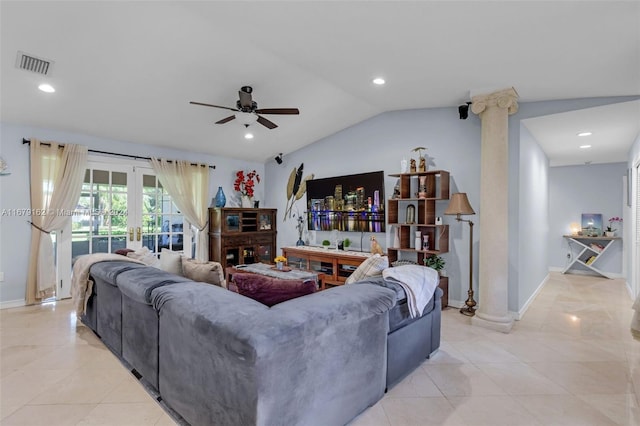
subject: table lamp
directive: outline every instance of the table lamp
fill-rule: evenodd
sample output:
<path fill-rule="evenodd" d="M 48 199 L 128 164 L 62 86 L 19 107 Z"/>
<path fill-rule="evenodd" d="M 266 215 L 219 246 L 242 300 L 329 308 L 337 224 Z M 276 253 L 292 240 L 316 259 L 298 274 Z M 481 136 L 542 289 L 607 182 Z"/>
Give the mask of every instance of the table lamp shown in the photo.
<path fill-rule="evenodd" d="M 472 276 L 473 264 L 473 227 L 474 223 L 470 220 L 462 219 L 461 215 L 474 215 L 475 213 L 469 202 L 466 193 L 453 193 L 450 202 L 444 214 L 447 215 L 456 215 L 456 221 L 469 222 L 470 231 L 469 254 L 469 281 L 468 298 L 465 302 L 465 305 L 459 311 L 464 315 L 471 316 L 475 315 L 475 310 L 476 302 L 473 297 L 474 296 Z"/>

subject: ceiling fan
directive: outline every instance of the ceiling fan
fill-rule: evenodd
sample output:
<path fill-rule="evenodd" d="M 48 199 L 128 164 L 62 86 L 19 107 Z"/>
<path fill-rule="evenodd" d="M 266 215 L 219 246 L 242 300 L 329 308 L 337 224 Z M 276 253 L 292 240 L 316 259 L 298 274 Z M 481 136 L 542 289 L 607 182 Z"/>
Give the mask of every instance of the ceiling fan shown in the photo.
<path fill-rule="evenodd" d="M 298 115 L 300 111 L 296 108 L 274 108 L 258 109 L 256 102 L 252 100 L 252 87 L 248 86 L 242 86 L 239 92 L 239 99 L 236 103 L 236 108 L 229 107 L 210 104 L 191 101 L 190 104 L 219 108 L 230 110 L 243 113 L 244 119 L 243 123 L 247 128 L 251 122 L 256 121 L 271 130 L 279 126 L 258 114 Z M 215 124 L 223 124 L 236 119 L 238 114 L 234 114 L 216 122 Z M 250 116 L 250 120 L 245 119 Z"/>

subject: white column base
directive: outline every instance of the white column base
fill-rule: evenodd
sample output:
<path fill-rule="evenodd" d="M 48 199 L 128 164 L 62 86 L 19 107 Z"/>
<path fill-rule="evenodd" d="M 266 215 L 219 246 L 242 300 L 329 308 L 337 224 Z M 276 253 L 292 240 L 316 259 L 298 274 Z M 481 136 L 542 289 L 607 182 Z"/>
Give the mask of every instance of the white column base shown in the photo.
<path fill-rule="evenodd" d="M 514 321 L 510 316 L 502 318 L 492 318 L 488 319 L 482 318 L 482 314 L 477 311 L 475 316 L 471 318 L 471 323 L 473 326 L 477 326 L 497 331 L 504 333 L 509 333 L 513 327 Z"/>

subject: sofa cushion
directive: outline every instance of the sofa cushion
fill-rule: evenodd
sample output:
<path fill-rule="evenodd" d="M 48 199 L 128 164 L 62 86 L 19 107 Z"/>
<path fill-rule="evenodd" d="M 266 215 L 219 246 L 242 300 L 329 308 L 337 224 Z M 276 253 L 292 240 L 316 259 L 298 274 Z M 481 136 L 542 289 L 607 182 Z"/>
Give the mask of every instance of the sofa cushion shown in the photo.
<path fill-rule="evenodd" d="M 105 283 L 116 287 L 116 279 L 121 273 L 135 269 L 144 268 L 145 265 L 128 261 L 106 261 L 102 262 L 97 262 L 90 267 L 90 275 L 95 278 L 96 277 L 102 279 Z"/>
<path fill-rule="evenodd" d="M 151 292 L 156 288 L 171 284 L 192 281 L 187 278 L 177 275 L 168 273 L 157 268 L 151 267 L 144 267 L 119 274 L 117 281 L 117 285 L 122 294 L 137 302 L 145 304 L 151 304 Z"/>
<path fill-rule="evenodd" d="M 357 269 L 346 279 L 345 284 L 350 284 L 368 277 L 370 277 L 382 275 L 383 270 L 389 267 L 388 257 L 375 254 L 367 259 L 359 265 Z"/>
<path fill-rule="evenodd" d="M 158 263 L 158 259 L 155 254 L 150 251 L 147 246 L 143 246 L 143 247 L 137 250 L 127 253 L 126 256 L 133 259 L 137 260 L 149 266 L 156 266 Z"/>
<path fill-rule="evenodd" d="M 270 306 L 298 297 L 310 294 L 316 291 L 316 282 L 312 280 L 285 280 L 252 273 L 234 273 L 233 278 L 239 293 L 262 303 L 265 305 Z"/>
<path fill-rule="evenodd" d="M 208 262 L 204 262 L 182 256 L 181 260 L 182 272 L 183 276 L 197 282 L 203 282 L 216 285 L 225 288 L 227 287 L 222 266 L 220 263 L 212 261 Z"/>
<path fill-rule="evenodd" d="M 183 276 L 182 267 L 182 257 L 181 253 L 172 251 L 164 248 L 161 250 L 160 257 L 159 268 L 162 270 L 173 274 Z"/>

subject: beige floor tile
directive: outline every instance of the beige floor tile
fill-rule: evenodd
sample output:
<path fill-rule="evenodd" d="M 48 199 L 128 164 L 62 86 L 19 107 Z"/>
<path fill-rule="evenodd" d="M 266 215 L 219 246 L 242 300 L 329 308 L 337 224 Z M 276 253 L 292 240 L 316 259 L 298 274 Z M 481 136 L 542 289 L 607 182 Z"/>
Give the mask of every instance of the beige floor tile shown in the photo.
<path fill-rule="evenodd" d="M 553 382 L 559 385 L 574 395 L 603 394 L 620 394 L 633 393 L 633 387 L 626 363 L 600 362 L 587 362 L 583 363 L 573 362 L 565 362 L 563 363 L 531 363 L 529 365 Z"/>
<path fill-rule="evenodd" d="M 461 426 L 466 424 L 464 420 L 455 412 L 454 408 L 446 398 L 389 398 L 382 401 L 382 405 L 389 421 L 392 426 L 426 426 L 433 425 L 456 426 Z"/>
<path fill-rule="evenodd" d="M 510 395 L 549 395 L 566 394 L 567 390 L 556 384 L 528 365 L 523 363 L 488 363 L 486 364 L 477 364 L 478 368 L 485 374 L 502 390 Z"/>
<path fill-rule="evenodd" d="M 461 396 L 494 395 L 506 395 L 506 392 L 502 389 L 475 365 L 469 364 L 463 364 L 429 365 L 423 364 L 422 368 L 425 370 L 433 382 L 445 396 Z"/>
<path fill-rule="evenodd" d="M 46 391 L 49 387 L 74 374 L 74 370 L 46 370 L 42 371 L 30 370 L 18 370 L 8 375 L 0 380 L 0 411 L 4 411 L 5 407 L 12 407 L 24 405 L 29 402 L 42 393 Z"/>
<path fill-rule="evenodd" d="M 348 422 L 348 426 L 391 426 L 391 425 L 382 406 L 382 402 L 380 401 L 372 407 L 368 409 L 349 423 Z"/>
<path fill-rule="evenodd" d="M 79 368 L 72 374 L 63 380 L 51 386 L 44 392 L 40 394 L 29 403 L 34 404 L 56 404 L 79 403 L 99 403 L 130 375 L 124 368 L 107 370 L 103 369 Z"/>
<path fill-rule="evenodd" d="M 430 365 L 435 364 L 457 364 L 468 363 L 469 361 L 464 355 L 463 353 L 454 348 L 452 344 L 445 341 L 441 341 L 440 347 L 428 360 L 424 361 Z"/>
<path fill-rule="evenodd" d="M 595 408 L 619 425 L 640 425 L 640 409 L 634 395 L 630 394 L 604 395 L 581 395 L 578 397 L 589 405 Z"/>
<path fill-rule="evenodd" d="M 421 369 L 417 369 L 395 386 L 389 390 L 384 398 L 407 397 L 442 397 L 443 394 L 425 371 Z"/>
<path fill-rule="evenodd" d="M 105 397 L 100 403 L 114 403 L 149 402 L 150 396 L 138 380 L 134 376 L 130 376 L 118 385 L 109 393 Z"/>
<path fill-rule="evenodd" d="M 56 351 L 57 347 L 47 346 L 25 345 L 18 345 L 14 346 L 8 346 L 0 348 L 0 378 L 4 377 L 13 372 L 30 364 L 39 360 L 48 360 L 52 353 Z"/>
<path fill-rule="evenodd" d="M 473 396 L 471 397 L 449 397 L 447 398 L 455 408 L 455 412 L 469 425 L 480 426 L 544 426 L 516 400 L 510 396 Z"/>
<path fill-rule="evenodd" d="M 140 426 L 155 425 L 164 414 L 164 412 L 158 404 L 151 402 L 145 402 L 141 403 L 100 404 L 99 404 L 78 423 L 77 426 L 102 425 L 100 426 Z"/>
<path fill-rule="evenodd" d="M 174 426 L 178 425 L 168 414 L 164 413 L 155 424 L 155 426 Z M 381 424 L 385 426 L 387 425 Z"/>
<path fill-rule="evenodd" d="M 531 413 L 538 421 L 544 425 L 563 426 L 601 426 L 616 425 L 616 423 L 596 409 L 580 399 L 572 395 L 521 395 L 514 398 Z"/>
<path fill-rule="evenodd" d="M 58 426 L 75 425 L 91 412 L 94 408 L 96 404 L 68 404 L 60 405 L 57 404 L 53 405 L 25 405 L 6 418 L 2 420 L 2 426 L 35 426 L 44 425 Z"/>

